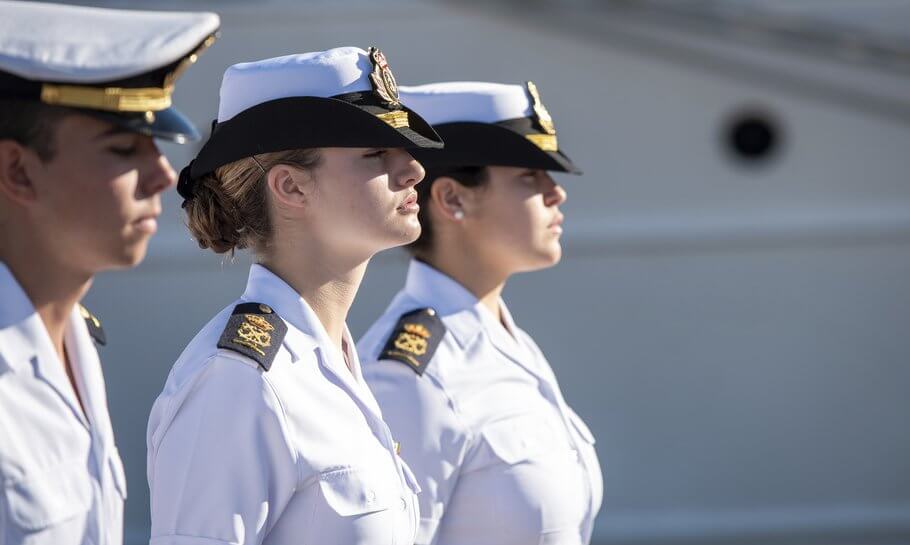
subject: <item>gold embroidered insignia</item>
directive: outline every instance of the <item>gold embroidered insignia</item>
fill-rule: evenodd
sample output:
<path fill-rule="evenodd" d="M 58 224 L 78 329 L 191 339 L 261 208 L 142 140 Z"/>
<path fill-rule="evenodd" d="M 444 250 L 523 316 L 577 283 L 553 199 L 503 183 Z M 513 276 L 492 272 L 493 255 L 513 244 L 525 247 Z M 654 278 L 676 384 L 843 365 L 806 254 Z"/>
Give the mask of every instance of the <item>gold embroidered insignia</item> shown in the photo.
<path fill-rule="evenodd" d="M 539 92 L 536 86 L 533 82 L 529 81 L 525 83 L 532 100 L 532 108 L 535 114 L 535 118 L 538 123 L 544 132 L 548 134 L 556 134 L 555 126 L 551 116 L 541 100 Z"/>
<path fill-rule="evenodd" d="M 233 312 L 218 343 L 218 347 L 234 351 L 254 359 L 267 371 L 278 352 L 287 330 L 287 325 L 269 306 L 257 303 L 241 303 L 235 307 Z"/>
<path fill-rule="evenodd" d="M 370 47 L 368 52 L 373 68 L 370 78 L 374 91 L 386 102 L 396 107 L 400 107 L 399 95 L 397 83 L 384 54 L 377 47 Z"/>
<path fill-rule="evenodd" d="M 265 349 L 271 346 L 271 336 L 270 332 L 275 329 L 265 319 L 259 316 L 250 314 L 245 314 L 244 319 L 237 331 L 236 336 L 231 342 L 247 347 L 265 357 Z"/>
<path fill-rule="evenodd" d="M 433 356 L 446 330 L 442 321 L 431 307 L 410 312 L 401 317 L 393 332 L 379 356 L 380 359 L 393 359 L 406 363 L 420 375 L 422 375 Z"/>

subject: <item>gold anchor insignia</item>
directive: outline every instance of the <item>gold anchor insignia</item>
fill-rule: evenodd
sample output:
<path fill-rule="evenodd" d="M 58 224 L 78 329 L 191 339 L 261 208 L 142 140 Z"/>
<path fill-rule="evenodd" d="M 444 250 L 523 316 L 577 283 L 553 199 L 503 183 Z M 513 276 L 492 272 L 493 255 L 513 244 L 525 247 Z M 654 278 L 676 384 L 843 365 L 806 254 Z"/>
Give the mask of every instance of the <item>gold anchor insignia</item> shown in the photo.
<path fill-rule="evenodd" d="M 260 316 L 253 314 L 243 314 L 244 320 L 240 325 L 236 333 L 237 337 L 231 340 L 234 343 L 249 348 L 261 355 L 266 356 L 264 350 L 271 346 L 271 333 L 275 328 L 265 319 Z"/>
<path fill-rule="evenodd" d="M 369 56 L 373 66 L 373 70 L 370 75 L 370 77 L 374 90 L 384 101 L 396 106 L 400 106 L 399 95 L 397 83 L 384 54 L 377 47 L 369 47 Z"/>
<path fill-rule="evenodd" d="M 401 350 L 420 356 L 424 355 L 427 351 L 428 345 L 427 339 L 431 337 L 429 330 L 424 326 L 420 324 L 405 324 L 402 331 L 399 334 L 394 343 L 395 347 Z"/>
<path fill-rule="evenodd" d="M 529 81 L 525 84 L 532 99 L 532 107 L 539 124 L 545 133 L 553 135 L 556 134 L 555 126 L 551 116 L 541 100 L 539 92 L 536 86 L 533 82 Z"/>

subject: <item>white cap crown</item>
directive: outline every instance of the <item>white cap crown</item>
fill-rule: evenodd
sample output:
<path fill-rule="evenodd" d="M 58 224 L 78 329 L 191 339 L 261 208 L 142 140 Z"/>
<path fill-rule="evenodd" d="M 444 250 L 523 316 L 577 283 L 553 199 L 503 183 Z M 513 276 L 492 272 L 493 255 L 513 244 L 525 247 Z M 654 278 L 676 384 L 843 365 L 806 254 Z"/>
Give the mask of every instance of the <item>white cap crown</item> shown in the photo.
<path fill-rule="evenodd" d="M 224 75 L 221 88 L 218 121 L 225 122 L 244 110 L 262 103 L 282 98 L 309 96 L 325 98 L 347 93 L 371 91 L 370 77 L 373 67 L 367 52 L 357 47 L 341 47 L 324 51 L 290 55 L 251 62 L 235 64 L 227 69 Z"/>
<path fill-rule="evenodd" d="M 433 125 L 454 122 L 470 122 L 497 123 L 505 120 L 532 116 L 532 105 L 526 88 L 520 85 L 483 82 L 444 82 L 415 86 L 400 86 L 399 91 L 401 101 Z"/>
<path fill-rule="evenodd" d="M 34 2 L 0 0 L 0 69 L 28 80 L 90 84 L 129 78 L 177 61 L 218 29 L 220 21 L 215 13 L 165 12 L 109 9 Z"/>

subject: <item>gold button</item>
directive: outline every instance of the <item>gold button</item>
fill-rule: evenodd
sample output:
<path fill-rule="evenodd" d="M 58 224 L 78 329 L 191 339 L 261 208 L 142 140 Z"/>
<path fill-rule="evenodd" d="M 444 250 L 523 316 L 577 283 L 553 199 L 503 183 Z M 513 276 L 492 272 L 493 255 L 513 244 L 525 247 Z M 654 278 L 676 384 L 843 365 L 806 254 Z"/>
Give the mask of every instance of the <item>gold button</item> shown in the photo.
<path fill-rule="evenodd" d="M 274 311 L 268 306 L 264 304 L 260 304 L 259 307 L 260 311 L 266 314 L 270 314 Z"/>
<path fill-rule="evenodd" d="M 147 123 L 154 123 L 155 121 L 155 116 L 154 112 L 150 111 L 146 111 L 144 115 L 145 119 Z"/>

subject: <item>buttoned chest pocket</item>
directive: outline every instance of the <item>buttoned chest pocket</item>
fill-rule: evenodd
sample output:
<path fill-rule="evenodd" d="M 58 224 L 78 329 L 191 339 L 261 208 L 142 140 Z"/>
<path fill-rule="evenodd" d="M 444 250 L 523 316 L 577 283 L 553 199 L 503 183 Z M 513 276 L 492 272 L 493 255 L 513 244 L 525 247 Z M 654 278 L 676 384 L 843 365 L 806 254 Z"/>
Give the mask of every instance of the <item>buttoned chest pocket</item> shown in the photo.
<path fill-rule="evenodd" d="M 510 417 L 487 424 L 482 430 L 482 434 L 486 442 L 497 458 L 510 465 L 549 457 L 560 446 L 552 427 L 546 419 L 529 414 Z"/>
<path fill-rule="evenodd" d="M 6 483 L 3 491 L 10 521 L 14 530 L 24 534 L 48 530 L 59 525 L 73 525 L 74 528 L 85 524 L 85 515 L 91 507 L 93 494 L 91 479 L 83 462 L 79 460 L 60 464 L 50 469 L 29 471 L 23 478 Z"/>
<path fill-rule="evenodd" d="M 320 477 L 319 485 L 322 494 L 327 504 L 334 512 L 343 517 L 366 514 L 389 509 L 397 498 L 397 489 L 387 476 L 377 469 L 371 468 L 347 468 L 323 473 Z"/>
<path fill-rule="evenodd" d="M 319 481 L 319 490 L 324 501 L 316 507 L 313 519 L 315 523 L 308 528 L 309 543 L 366 543 L 378 545 L 402 545 L 413 543 L 416 515 L 412 512 L 414 503 L 409 489 L 404 496 L 398 475 L 394 468 L 377 467 L 347 468 L 321 473 Z"/>

